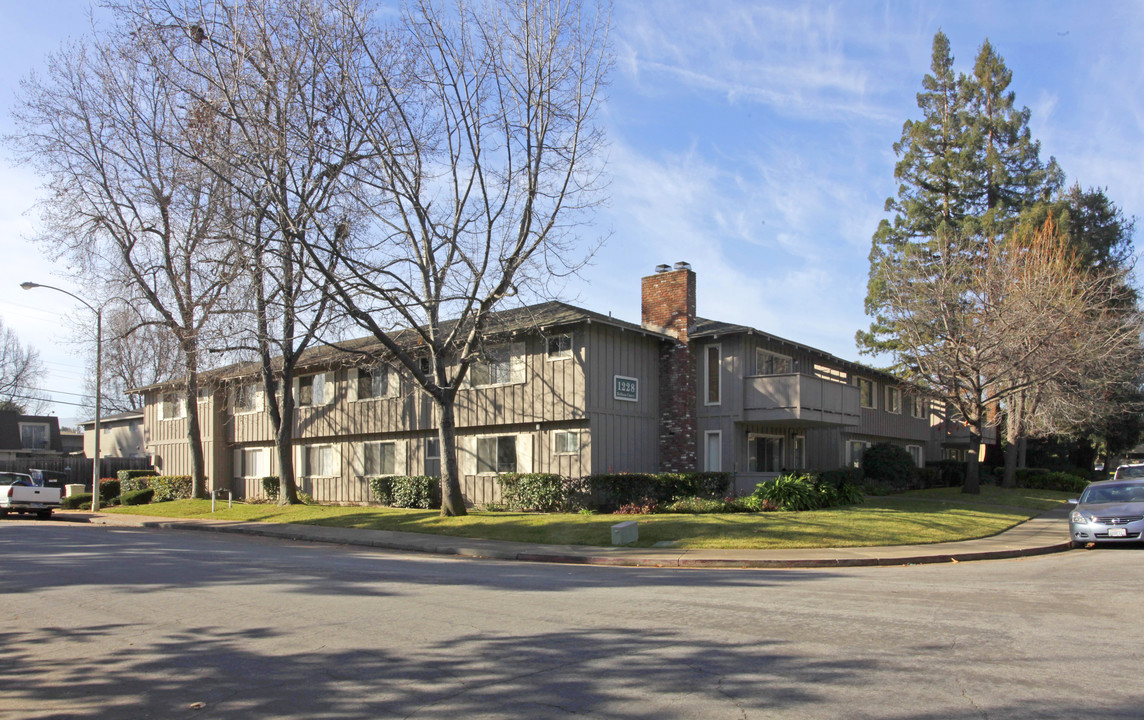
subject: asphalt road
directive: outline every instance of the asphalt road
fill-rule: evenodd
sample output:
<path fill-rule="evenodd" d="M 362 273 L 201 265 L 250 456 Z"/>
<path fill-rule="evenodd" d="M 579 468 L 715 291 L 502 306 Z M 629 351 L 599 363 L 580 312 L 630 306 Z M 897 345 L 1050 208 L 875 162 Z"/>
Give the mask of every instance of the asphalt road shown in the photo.
<path fill-rule="evenodd" d="M 830 718 L 990 718 L 1144 718 L 1144 597 L 1144 549 L 1114 549 L 975 563 L 834 570 L 671 570 L 566 566 L 441 558 L 221 535 L 9 520 L 0 523 L 0 718 Z"/>

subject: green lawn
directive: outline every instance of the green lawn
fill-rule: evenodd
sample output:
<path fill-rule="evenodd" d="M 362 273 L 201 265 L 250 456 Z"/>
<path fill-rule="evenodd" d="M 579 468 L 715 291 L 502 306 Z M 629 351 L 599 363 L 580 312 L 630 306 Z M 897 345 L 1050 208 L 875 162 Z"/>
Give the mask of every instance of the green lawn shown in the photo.
<path fill-rule="evenodd" d="M 550 544 L 610 546 L 610 525 L 635 518 L 640 524 L 638 548 L 669 540 L 681 548 L 754 548 L 761 549 L 838 547 L 948 542 L 994 535 L 1044 511 L 1060 505 L 1069 497 L 1068 493 L 1037 490 L 1008 490 L 984 485 L 981 496 L 967 496 L 955 488 L 918 491 L 891 496 L 870 498 L 862 505 L 814 512 L 692 515 L 660 514 L 639 516 L 473 512 L 461 518 L 441 518 L 436 511 L 309 505 L 285 507 L 267 504 L 216 504 L 217 512 L 210 513 L 210 500 L 189 500 L 105 510 L 114 513 L 169 517 L 308 524 L 411 532 Z"/>

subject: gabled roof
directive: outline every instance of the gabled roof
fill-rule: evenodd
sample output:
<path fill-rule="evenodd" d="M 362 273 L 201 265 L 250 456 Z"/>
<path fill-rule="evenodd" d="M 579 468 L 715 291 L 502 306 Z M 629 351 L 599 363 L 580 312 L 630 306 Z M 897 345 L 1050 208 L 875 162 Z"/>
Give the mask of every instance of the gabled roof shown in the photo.
<path fill-rule="evenodd" d="M 136 411 L 128 411 L 107 415 L 100 415 L 100 424 L 120 421 L 137 420 L 143 419 L 144 415 L 143 411 L 138 410 Z M 82 426 L 94 425 L 94 419 L 90 419 L 77 423 Z"/>
<path fill-rule="evenodd" d="M 491 314 L 487 322 L 487 333 L 494 339 L 522 332 L 553 329 L 584 323 L 597 323 L 664 339 L 668 336 L 616 318 L 558 301 L 550 301 L 541 303 L 497 311 Z M 295 366 L 298 371 L 364 364 L 370 356 L 382 356 L 386 354 L 384 346 L 374 337 L 368 336 L 344 341 L 325 343 L 307 348 Z M 251 376 L 260 372 L 261 364 L 257 361 L 246 361 L 199 373 L 202 380 L 221 382 Z M 422 343 L 419 334 L 407 328 L 395 331 L 392 336 L 397 343 L 409 348 L 415 348 Z M 135 393 L 178 386 L 178 379 L 133 389 Z M 446 321 L 441 329 L 447 332 L 456 321 Z M 281 368 L 281 358 L 274 358 L 275 370 Z"/>

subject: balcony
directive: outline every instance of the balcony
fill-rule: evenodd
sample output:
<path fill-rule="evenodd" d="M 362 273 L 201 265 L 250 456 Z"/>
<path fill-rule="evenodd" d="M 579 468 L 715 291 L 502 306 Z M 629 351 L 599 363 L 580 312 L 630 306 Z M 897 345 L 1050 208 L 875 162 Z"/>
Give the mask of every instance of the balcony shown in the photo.
<path fill-rule="evenodd" d="M 744 422 L 785 424 L 807 427 L 858 426 L 860 419 L 859 393 L 858 388 L 834 381 L 806 375 L 793 373 L 781 375 L 749 376 L 744 379 Z"/>

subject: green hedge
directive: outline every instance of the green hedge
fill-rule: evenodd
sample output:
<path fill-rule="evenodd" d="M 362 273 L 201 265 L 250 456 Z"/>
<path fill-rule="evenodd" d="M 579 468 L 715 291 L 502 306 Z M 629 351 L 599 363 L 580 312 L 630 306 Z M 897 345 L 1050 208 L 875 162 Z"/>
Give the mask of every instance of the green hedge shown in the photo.
<path fill-rule="evenodd" d="M 119 499 L 122 505 L 127 506 L 149 504 L 152 500 L 154 496 L 154 490 L 149 488 L 139 490 L 129 491 L 122 494 Z"/>
<path fill-rule="evenodd" d="M 153 469 L 129 469 L 117 471 L 117 478 L 120 483 L 122 492 L 136 491 L 147 488 L 146 478 L 154 477 L 159 474 Z"/>
<path fill-rule="evenodd" d="M 76 509 L 84 507 L 90 507 L 92 500 L 92 493 L 78 493 L 61 499 L 60 505 L 62 509 Z"/>
<path fill-rule="evenodd" d="M 120 496 L 121 492 L 120 480 L 109 478 L 100 478 L 100 499 L 101 503 L 106 505 L 111 504 L 112 500 Z"/>
<path fill-rule="evenodd" d="M 861 467 L 867 482 L 887 485 L 896 490 L 908 490 L 917 483 L 918 469 L 906 448 L 889 443 L 875 443 L 864 451 L 861 461 Z"/>
<path fill-rule="evenodd" d="M 508 473 L 497 476 L 496 480 L 502 490 L 502 501 L 509 511 L 524 512 L 555 512 L 565 508 L 568 495 L 568 483 L 561 475 L 541 473 Z"/>
<path fill-rule="evenodd" d="M 719 499 L 725 497 L 729 490 L 733 475 L 725 472 L 694 472 L 690 473 L 612 473 L 591 475 L 584 479 L 585 491 L 590 498 L 589 502 L 601 510 L 613 510 L 624 505 L 639 504 L 647 499 L 660 504 L 668 504 L 684 498 L 696 497 L 708 499 Z"/>
<path fill-rule="evenodd" d="M 190 476 L 182 475 L 178 476 L 155 476 L 146 478 L 147 486 L 154 491 L 153 502 L 159 502 L 181 499 L 190 499 L 192 491 L 192 481 Z"/>
<path fill-rule="evenodd" d="M 1086 488 L 1090 481 L 1067 472 L 1047 471 L 1036 473 L 1023 473 L 1019 471 L 1017 475 L 1017 483 L 1019 487 L 1029 489 L 1038 489 L 1080 493 Z"/>
<path fill-rule="evenodd" d="M 266 497 L 271 500 L 277 500 L 280 493 L 280 476 L 267 476 L 260 479 L 261 486 Z"/>
<path fill-rule="evenodd" d="M 434 509 L 441 506 L 440 478 L 433 476 L 382 476 L 369 478 L 369 483 L 374 500 L 380 504 L 400 508 Z"/>

